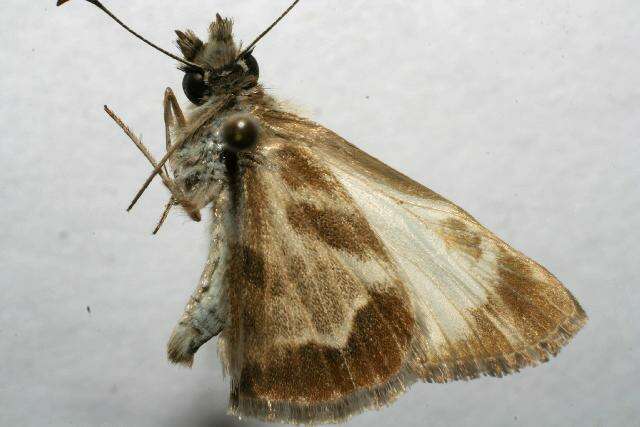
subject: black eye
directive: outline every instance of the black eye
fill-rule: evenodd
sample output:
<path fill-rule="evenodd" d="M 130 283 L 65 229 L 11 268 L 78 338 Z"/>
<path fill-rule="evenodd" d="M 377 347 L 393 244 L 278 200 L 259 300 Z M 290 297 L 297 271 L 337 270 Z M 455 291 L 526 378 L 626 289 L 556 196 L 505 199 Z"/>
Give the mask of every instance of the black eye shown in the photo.
<path fill-rule="evenodd" d="M 207 84 L 204 79 L 202 74 L 198 72 L 186 72 L 182 83 L 183 89 L 187 97 L 193 104 L 197 105 L 201 105 L 204 101 L 205 97 L 208 93 L 208 88 Z"/>
<path fill-rule="evenodd" d="M 227 119 L 221 128 L 221 138 L 230 150 L 245 150 L 254 146 L 257 142 L 259 131 L 259 127 L 255 120 L 248 116 L 244 115 L 238 115 Z"/>

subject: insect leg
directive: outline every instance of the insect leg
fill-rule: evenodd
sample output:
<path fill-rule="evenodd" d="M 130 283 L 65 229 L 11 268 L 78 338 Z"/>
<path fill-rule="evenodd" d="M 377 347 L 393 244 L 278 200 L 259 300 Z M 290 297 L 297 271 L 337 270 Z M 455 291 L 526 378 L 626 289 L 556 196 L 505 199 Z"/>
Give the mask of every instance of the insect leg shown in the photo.
<path fill-rule="evenodd" d="M 177 121 L 178 127 L 184 127 L 186 124 L 186 119 L 171 88 L 167 87 L 165 91 L 164 100 L 164 114 L 166 137 L 166 147 L 168 151 L 171 146 L 171 137 L 170 130 L 175 126 L 174 117 Z"/>
<path fill-rule="evenodd" d="M 122 120 L 119 116 L 118 116 L 111 110 L 105 104 L 104 108 L 107 113 L 119 126 L 132 141 L 136 146 L 154 167 L 157 163 L 153 156 L 147 148 Z M 169 177 L 161 170 L 160 174 L 163 181 L 169 180 Z"/>
<path fill-rule="evenodd" d="M 168 152 L 172 146 L 171 137 L 171 131 L 176 125 L 174 120 L 174 116 L 178 123 L 177 127 L 184 127 L 186 124 L 186 120 L 177 100 L 171 88 L 167 87 L 164 94 L 163 106 L 165 129 L 166 148 Z M 169 175 L 167 168 L 166 163 L 163 167 L 166 174 Z"/>
<path fill-rule="evenodd" d="M 157 172 L 165 185 L 170 191 L 173 197 L 184 207 L 186 211 L 194 221 L 200 221 L 201 217 L 199 212 L 184 196 L 181 190 L 176 185 L 174 181 L 170 179 L 162 168 L 158 168 L 158 164 L 150 152 L 139 139 L 117 115 L 105 105 L 104 108 L 107 113 L 121 128 L 143 154 L 155 169 L 159 169 Z M 162 159 L 166 161 L 167 155 Z M 175 145 L 173 149 L 174 151 L 177 147 Z"/>
<path fill-rule="evenodd" d="M 177 203 L 173 197 L 174 196 L 172 196 L 167 203 L 159 220 L 152 234 L 157 234 L 159 230 L 162 226 L 166 219 L 167 218 L 172 206 L 176 204 Z"/>
<path fill-rule="evenodd" d="M 172 144 L 171 139 L 171 129 L 175 127 L 176 125 L 174 118 L 176 119 L 178 127 L 184 127 L 186 124 L 186 120 L 175 95 L 170 87 L 167 87 L 165 91 L 163 105 L 165 127 L 166 149 L 169 150 Z M 155 236 L 165 221 L 172 207 L 177 203 L 174 197 L 172 196 L 167 203 L 159 220 L 153 232 Z M 166 164 L 163 167 L 164 172 L 168 175 Z"/>

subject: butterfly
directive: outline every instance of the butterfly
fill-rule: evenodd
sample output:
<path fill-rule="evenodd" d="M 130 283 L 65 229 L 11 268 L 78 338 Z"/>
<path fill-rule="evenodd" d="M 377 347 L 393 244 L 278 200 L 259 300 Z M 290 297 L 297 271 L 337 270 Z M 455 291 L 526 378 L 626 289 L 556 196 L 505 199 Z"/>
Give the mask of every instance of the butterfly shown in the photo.
<path fill-rule="evenodd" d="M 505 243 L 458 206 L 364 152 L 322 126 L 288 111 L 259 84 L 259 65 L 253 54 L 256 43 L 299 2 L 295 2 L 249 46 L 242 50 L 234 40 L 231 20 L 217 15 L 203 41 L 191 30 L 176 32 L 181 58 L 161 49 L 126 26 L 97 0 L 86 0 L 99 7 L 136 36 L 180 62 L 184 91 L 193 106 L 185 115 L 170 88 L 164 94 L 167 152 L 158 162 L 115 113 L 105 107 L 152 164 L 154 170 L 132 202 L 130 209 L 154 177 L 159 176 L 172 194 L 157 228 L 173 206 L 180 206 L 193 220 L 200 221 L 202 208 L 211 210 L 210 248 L 202 276 L 170 338 L 167 357 L 174 363 L 191 366 L 198 348 L 217 336 L 223 366 L 231 381 L 230 413 L 280 422 L 304 423 L 338 422 L 367 409 L 382 407 L 392 402 L 416 381 L 443 383 L 487 375 L 500 377 L 549 360 L 586 324 L 587 316 L 571 293 L 545 268 Z"/>

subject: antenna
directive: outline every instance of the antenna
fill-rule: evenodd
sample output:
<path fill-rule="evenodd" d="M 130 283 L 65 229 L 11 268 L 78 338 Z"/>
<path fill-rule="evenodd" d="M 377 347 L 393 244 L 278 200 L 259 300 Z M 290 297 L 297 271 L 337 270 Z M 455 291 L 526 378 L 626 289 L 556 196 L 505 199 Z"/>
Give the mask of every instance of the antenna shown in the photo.
<path fill-rule="evenodd" d="M 300 0 L 295 0 L 271 25 L 266 29 L 246 48 L 240 53 L 236 59 L 236 61 L 251 52 L 257 43 L 270 31 L 295 7 Z M 67 1 L 69 0 L 62 0 Z"/>
<path fill-rule="evenodd" d="M 90 3 L 97 7 L 105 13 L 125 29 L 136 37 L 155 49 L 176 60 L 190 67 L 195 68 L 204 72 L 201 66 L 194 63 L 188 61 L 175 55 L 160 47 L 143 37 L 137 33 L 125 24 L 119 19 L 108 9 L 98 0 L 84 0 Z M 61 6 L 71 0 L 57 0 L 57 6 Z"/>

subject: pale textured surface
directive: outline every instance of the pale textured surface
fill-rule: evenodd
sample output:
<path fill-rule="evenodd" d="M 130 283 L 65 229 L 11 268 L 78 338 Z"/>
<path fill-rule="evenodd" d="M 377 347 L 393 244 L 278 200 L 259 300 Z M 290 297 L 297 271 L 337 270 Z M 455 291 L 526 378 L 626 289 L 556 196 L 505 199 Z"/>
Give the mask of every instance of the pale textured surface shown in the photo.
<path fill-rule="evenodd" d="M 640 387 L 637 243 L 640 226 L 640 108 L 639 3 L 635 0 L 513 1 L 350 2 L 306 0 L 256 51 L 265 85 L 332 130 L 457 203 L 509 243 L 545 265 L 567 285 L 590 315 L 590 321 L 555 361 L 510 377 L 440 385 L 417 385 L 389 409 L 358 416 L 348 426 L 531 425 L 632 425 L 640 415 Z M 213 345 L 202 348 L 191 371 L 167 365 L 164 346 L 168 337 L 198 279 L 206 257 L 205 226 L 173 214 L 158 237 L 150 236 L 167 194 L 156 182 L 131 215 L 123 210 L 149 171 L 143 158 L 100 108 L 109 103 L 158 154 L 163 148 L 161 101 L 165 85 L 180 89 L 181 74 L 171 61 L 143 46 L 79 0 L 57 10 L 51 1 L 3 1 L 0 17 L 2 49 L 0 175 L 0 282 L 3 290 L 0 305 L 0 425 L 259 426 L 224 416 L 228 392 Z M 111 2 L 126 21 L 165 47 L 173 43 L 172 29 L 190 27 L 202 35 L 216 11 L 236 17 L 238 37 L 248 42 L 287 4 L 282 1 L 210 1 L 168 1 L 142 2 Z"/>

